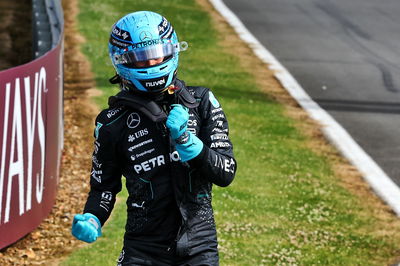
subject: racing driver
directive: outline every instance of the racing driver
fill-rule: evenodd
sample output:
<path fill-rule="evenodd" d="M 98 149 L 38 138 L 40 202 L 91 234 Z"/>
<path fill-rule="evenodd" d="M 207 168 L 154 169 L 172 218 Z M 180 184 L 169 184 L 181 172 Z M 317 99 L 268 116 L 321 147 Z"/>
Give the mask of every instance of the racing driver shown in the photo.
<path fill-rule="evenodd" d="M 82 214 L 75 215 L 72 227 L 72 234 L 78 239 L 89 243 L 93 242 L 102 234 L 101 229 L 113 209 L 117 194 L 122 188 L 121 177 L 126 177 L 126 187 L 129 194 L 127 201 L 127 220 L 125 230 L 123 249 L 118 260 L 118 265 L 219 265 L 216 230 L 211 201 L 213 184 L 223 187 L 227 186 L 233 181 L 236 170 L 236 162 L 233 156 L 233 148 L 229 136 L 228 122 L 220 104 L 211 91 L 203 87 L 188 86 L 177 78 L 179 53 L 187 48 L 187 42 L 179 42 L 175 31 L 167 19 L 157 13 L 146 11 L 139 11 L 124 16 L 113 25 L 109 41 L 109 55 L 117 74 L 109 82 L 120 85 L 121 90 L 118 94 L 109 98 L 109 108 L 104 110 L 96 117 L 94 135 L 95 139 L 90 182 L 91 188 Z"/>

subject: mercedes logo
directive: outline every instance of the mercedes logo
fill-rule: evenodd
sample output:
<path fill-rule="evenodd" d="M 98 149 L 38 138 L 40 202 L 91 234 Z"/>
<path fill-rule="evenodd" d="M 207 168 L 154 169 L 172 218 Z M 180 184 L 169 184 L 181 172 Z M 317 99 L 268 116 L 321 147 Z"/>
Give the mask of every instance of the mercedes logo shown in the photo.
<path fill-rule="evenodd" d="M 147 31 L 144 31 L 140 33 L 140 40 L 142 41 L 151 40 L 152 38 L 152 37 L 151 33 Z"/>
<path fill-rule="evenodd" d="M 139 114 L 135 112 L 136 113 L 132 113 L 128 116 L 127 121 L 127 126 L 132 129 L 137 127 L 140 123 L 140 118 Z"/>

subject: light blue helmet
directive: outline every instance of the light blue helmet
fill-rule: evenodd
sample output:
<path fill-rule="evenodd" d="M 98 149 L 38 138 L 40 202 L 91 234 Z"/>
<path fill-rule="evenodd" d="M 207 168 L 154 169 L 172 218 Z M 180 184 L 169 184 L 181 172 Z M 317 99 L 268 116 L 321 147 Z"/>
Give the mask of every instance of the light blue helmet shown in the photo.
<path fill-rule="evenodd" d="M 153 92 L 157 93 L 166 90 L 169 85 L 174 82 L 176 76 L 180 51 L 186 50 L 187 46 L 186 42 L 179 43 L 177 36 L 171 24 L 162 16 L 156 13 L 148 11 L 138 11 L 124 16 L 113 25 L 109 42 L 109 55 L 113 65 L 117 73 L 121 78 L 123 87 L 144 92 Z M 152 60 L 157 59 L 160 63 L 150 66 L 144 66 L 139 62 Z"/>

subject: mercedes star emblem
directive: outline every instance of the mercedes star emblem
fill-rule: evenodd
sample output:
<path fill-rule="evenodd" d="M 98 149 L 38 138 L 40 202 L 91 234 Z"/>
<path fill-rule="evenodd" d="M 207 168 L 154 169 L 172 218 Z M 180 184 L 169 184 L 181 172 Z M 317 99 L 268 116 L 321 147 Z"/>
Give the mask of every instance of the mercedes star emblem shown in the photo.
<path fill-rule="evenodd" d="M 131 113 L 128 117 L 127 122 L 127 126 L 132 129 L 137 127 L 140 123 L 140 118 L 139 114 L 135 112 L 136 113 Z"/>

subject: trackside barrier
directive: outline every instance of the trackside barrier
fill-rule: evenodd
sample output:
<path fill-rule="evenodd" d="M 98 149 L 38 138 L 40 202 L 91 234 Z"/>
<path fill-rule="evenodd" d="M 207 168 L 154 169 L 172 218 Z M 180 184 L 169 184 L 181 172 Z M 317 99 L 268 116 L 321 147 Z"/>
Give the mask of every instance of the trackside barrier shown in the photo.
<path fill-rule="evenodd" d="M 63 20 L 63 14 L 61 5 L 59 0 L 32 0 L 32 28 L 33 57 L 37 58 L 43 55 L 51 49 L 58 45 L 63 28 L 64 21 Z"/>
<path fill-rule="evenodd" d="M 38 58 L 28 63 L 0 72 L 0 249 L 8 246 L 36 228 L 50 212 L 54 204 L 57 188 L 63 140 L 63 20 L 60 0 L 33 0 L 33 7 L 34 51 Z M 45 9 L 46 14 L 37 15 L 38 6 Z M 46 40 L 50 41 L 50 45 L 44 50 Z M 41 1 L 41 5 L 37 4 Z"/>

